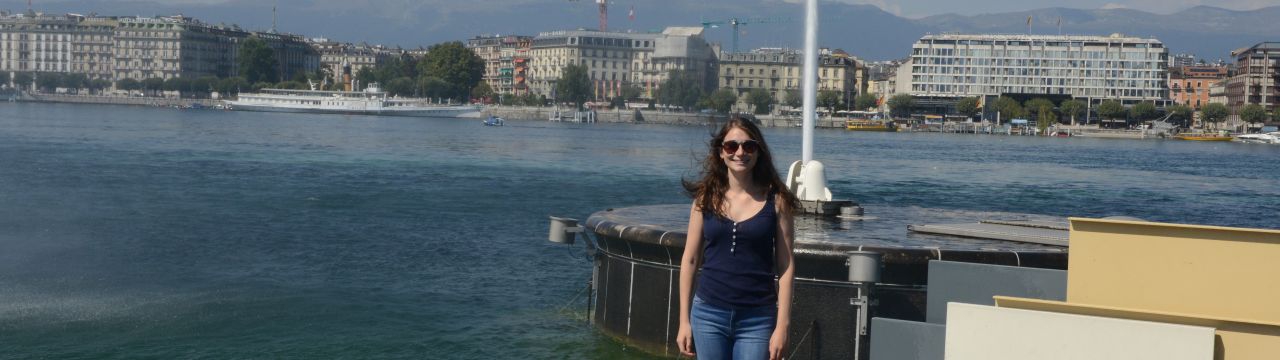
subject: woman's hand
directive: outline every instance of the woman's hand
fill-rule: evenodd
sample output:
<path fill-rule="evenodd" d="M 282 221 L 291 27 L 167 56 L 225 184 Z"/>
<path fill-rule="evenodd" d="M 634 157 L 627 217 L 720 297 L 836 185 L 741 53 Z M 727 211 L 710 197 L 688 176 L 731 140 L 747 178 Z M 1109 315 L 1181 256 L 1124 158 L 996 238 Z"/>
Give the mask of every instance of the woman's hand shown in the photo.
<path fill-rule="evenodd" d="M 783 360 L 782 355 L 788 340 L 787 330 L 784 328 L 777 328 L 773 333 L 770 340 L 769 347 L 770 360 Z"/>
<path fill-rule="evenodd" d="M 680 325 L 677 333 L 676 342 L 678 348 L 683 355 L 692 357 L 696 355 L 693 348 L 693 343 L 690 324 L 686 322 Z"/>

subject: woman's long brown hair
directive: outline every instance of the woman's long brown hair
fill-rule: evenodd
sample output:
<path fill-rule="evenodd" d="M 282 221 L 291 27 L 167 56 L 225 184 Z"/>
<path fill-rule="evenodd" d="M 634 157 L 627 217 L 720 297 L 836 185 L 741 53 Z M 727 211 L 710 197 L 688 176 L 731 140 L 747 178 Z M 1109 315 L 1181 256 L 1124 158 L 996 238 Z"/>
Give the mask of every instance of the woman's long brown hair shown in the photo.
<path fill-rule="evenodd" d="M 692 182 L 686 179 L 682 181 L 687 195 L 694 199 L 696 204 L 703 213 L 708 212 L 723 217 L 727 217 L 724 211 L 725 193 L 728 188 L 728 169 L 720 155 L 722 142 L 729 131 L 734 128 L 743 129 L 752 140 L 759 142 L 760 148 L 756 155 L 757 160 L 752 170 L 752 181 L 754 185 L 768 189 L 770 193 L 776 192 L 782 201 L 777 203 L 781 215 L 790 216 L 799 205 L 798 199 L 789 190 L 781 179 L 774 165 L 770 150 L 759 128 L 750 121 L 737 116 L 732 116 L 713 137 L 708 145 L 709 152 L 703 161 L 700 179 Z"/>

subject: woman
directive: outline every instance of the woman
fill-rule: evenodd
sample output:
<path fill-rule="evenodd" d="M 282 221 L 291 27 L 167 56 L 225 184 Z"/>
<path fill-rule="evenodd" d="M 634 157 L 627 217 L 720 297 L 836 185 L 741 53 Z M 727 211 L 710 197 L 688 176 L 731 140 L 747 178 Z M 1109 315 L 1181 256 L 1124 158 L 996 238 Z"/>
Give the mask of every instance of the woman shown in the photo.
<path fill-rule="evenodd" d="M 704 161 L 701 179 L 683 184 L 693 200 L 680 274 L 680 319 L 677 345 L 683 354 L 701 359 L 780 359 L 787 341 L 794 273 L 792 248 L 794 236 L 792 215 L 799 202 L 785 186 L 773 164 L 773 159 L 758 127 L 743 118 L 731 118 L 711 140 L 710 152 Z M 695 272 L 698 286 L 694 292 Z"/>

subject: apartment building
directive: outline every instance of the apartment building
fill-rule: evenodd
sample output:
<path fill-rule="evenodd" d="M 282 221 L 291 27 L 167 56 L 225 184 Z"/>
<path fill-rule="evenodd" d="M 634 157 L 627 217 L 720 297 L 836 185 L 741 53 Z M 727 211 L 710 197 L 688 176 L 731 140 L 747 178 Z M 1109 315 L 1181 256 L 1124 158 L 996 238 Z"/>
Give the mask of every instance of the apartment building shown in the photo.
<path fill-rule="evenodd" d="M 711 47 L 703 37 L 701 28 L 670 27 L 659 33 L 632 33 L 579 30 L 544 32 L 533 38 L 530 51 L 528 77 L 530 91 L 552 98 L 552 90 L 560 77 L 564 66 L 576 64 L 585 66 L 594 87 L 594 98 L 601 100 L 620 95 L 623 86 L 635 86 L 641 89 L 643 97 L 651 97 L 672 70 L 681 70 L 689 72 L 700 78 L 708 89 L 713 88 L 717 60 Z"/>
<path fill-rule="evenodd" d="M 1249 104 L 1260 104 L 1269 112 L 1274 111 L 1280 96 L 1280 81 L 1276 78 L 1280 76 L 1280 42 L 1263 42 L 1250 47 L 1233 51 L 1232 55 L 1235 59 L 1232 76 L 1226 80 L 1225 88 L 1228 107 L 1232 109 L 1232 114 L 1236 114 L 1240 109 Z"/>
<path fill-rule="evenodd" d="M 0 16 L 0 71 L 11 72 L 31 72 L 80 73 L 91 79 L 107 79 L 111 78 L 113 58 L 112 47 L 113 32 L 117 24 L 116 19 L 73 15 L 47 15 L 28 13 Z"/>
<path fill-rule="evenodd" d="M 1118 100 L 1127 105 L 1150 100 L 1162 106 L 1168 99 L 1168 51 L 1160 40 L 1115 34 L 1107 36 L 951 34 L 924 36 L 912 46 L 910 93 L 927 105 L 930 100 L 942 102 L 972 96 L 1029 98 L 1034 97 L 1083 99 L 1095 104 L 1105 100 Z"/>
<path fill-rule="evenodd" d="M 1210 103 L 1210 88 L 1227 77 L 1228 69 L 1224 66 L 1200 65 L 1188 65 L 1170 69 L 1169 78 L 1170 95 L 1173 103 L 1184 105 L 1198 110 L 1202 106 Z"/>
<path fill-rule="evenodd" d="M 722 53 L 718 64 L 721 70 L 717 86 L 734 90 L 739 96 L 738 109 L 748 109 L 745 95 L 753 89 L 763 89 L 769 92 L 778 104 L 785 104 L 785 100 L 789 92 L 802 91 L 803 57 L 799 50 L 772 48 L 764 48 L 742 53 Z M 831 51 L 823 48 L 819 54 L 819 62 L 817 87 L 819 91 L 839 91 L 847 101 L 866 91 L 865 65 L 842 50 Z"/>

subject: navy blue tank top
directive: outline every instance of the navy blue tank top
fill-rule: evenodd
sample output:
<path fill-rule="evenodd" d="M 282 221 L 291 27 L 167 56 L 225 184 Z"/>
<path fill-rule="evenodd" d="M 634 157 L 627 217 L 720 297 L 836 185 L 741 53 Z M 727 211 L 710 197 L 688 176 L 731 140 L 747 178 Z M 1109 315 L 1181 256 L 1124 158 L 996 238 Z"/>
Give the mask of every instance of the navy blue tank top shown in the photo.
<path fill-rule="evenodd" d="M 774 272 L 775 257 L 774 253 L 778 219 L 774 203 L 775 195 L 771 191 L 762 210 L 748 219 L 738 222 L 710 212 L 703 212 L 702 238 L 704 243 L 703 261 L 696 292 L 697 296 L 707 302 L 721 307 L 741 309 L 776 304 L 776 286 Z"/>

